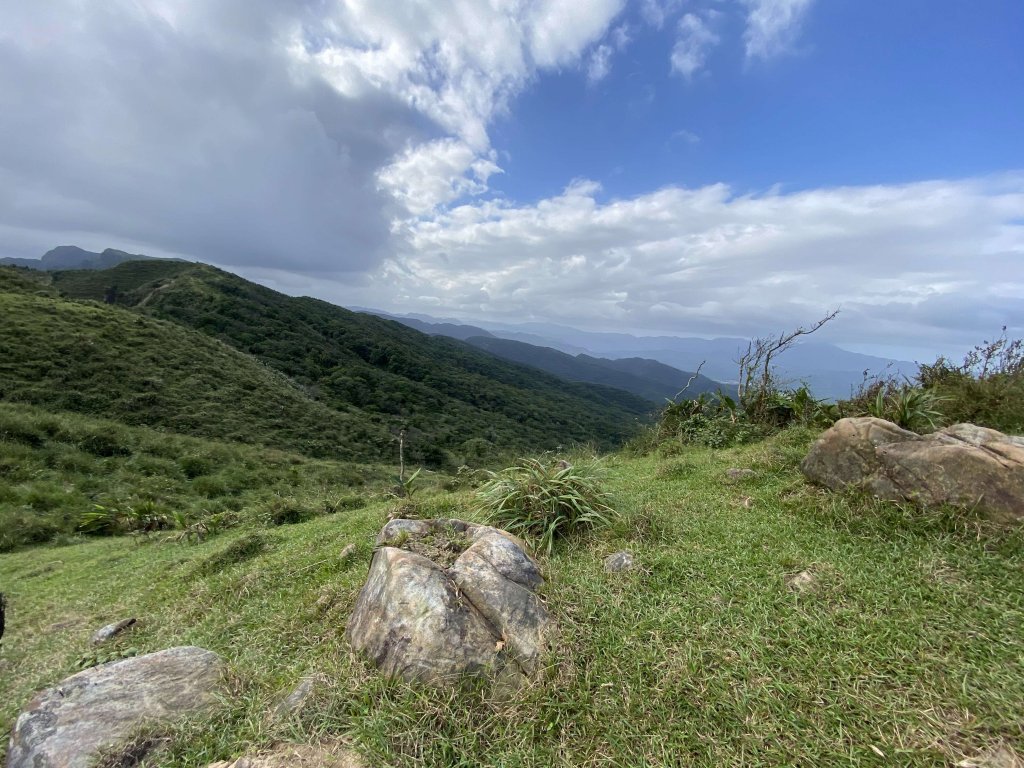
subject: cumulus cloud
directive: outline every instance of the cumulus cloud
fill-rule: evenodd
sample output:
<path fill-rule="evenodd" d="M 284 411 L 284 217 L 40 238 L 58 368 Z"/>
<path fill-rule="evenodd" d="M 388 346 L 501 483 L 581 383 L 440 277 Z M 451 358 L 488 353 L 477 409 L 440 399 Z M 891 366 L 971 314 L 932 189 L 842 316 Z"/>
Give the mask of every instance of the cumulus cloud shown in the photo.
<path fill-rule="evenodd" d="M 789 50 L 799 33 L 800 27 L 814 0 L 742 0 L 748 9 L 744 39 L 748 59 L 767 59 Z"/>
<path fill-rule="evenodd" d="M 720 38 L 701 17 L 693 13 L 687 13 L 679 21 L 676 40 L 670 58 L 671 70 L 689 79 L 705 67 L 710 50 L 720 42 Z"/>
<path fill-rule="evenodd" d="M 627 199 L 599 202 L 601 187 L 592 181 L 577 180 L 559 195 L 525 207 L 491 200 L 458 206 L 437 217 L 408 225 L 404 254 L 387 264 L 365 291 L 352 294 L 360 303 L 429 311 L 433 307 L 471 319 L 482 312 L 509 320 L 546 319 L 595 328 L 644 330 L 681 334 L 747 336 L 806 323 L 841 305 L 842 314 L 829 330 L 834 341 L 883 344 L 897 338 L 927 344 L 972 343 L 1005 323 L 1024 331 L 1024 175 L 963 180 L 736 195 L 722 183 L 695 189 L 669 187 Z M 488 298 L 461 305 L 461 298 L 483 290 Z M 388 281 L 388 295 L 372 287 Z"/>
<path fill-rule="evenodd" d="M 540 70 L 574 63 L 602 36 L 622 7 L 621 0 L 600 0 L 582 5 L 561 1 L 470 3 L 454 0 L 429 3 L 366 3 L 359 0 L 161 0 L 151 3 L 8 0 L 0 27 L 0 226 L 12 255 L 37 255 L 57 242 L 74 241 L 89 245 L 126 244 L 156 253 L 176 253 L 228 265 L 258 267 L 290 260 L 294 269 L 320 272 L 365 270 L 390 252 L 392 221 L 481 191 L 497 168 L 487 125 Z"/>

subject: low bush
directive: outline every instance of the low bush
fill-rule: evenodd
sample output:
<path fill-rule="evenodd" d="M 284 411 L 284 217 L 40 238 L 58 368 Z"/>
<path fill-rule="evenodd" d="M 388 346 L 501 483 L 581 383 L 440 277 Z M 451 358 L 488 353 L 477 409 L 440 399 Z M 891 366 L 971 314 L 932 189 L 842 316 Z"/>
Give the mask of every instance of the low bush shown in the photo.
<path fill-rule="evenodd" d="M 477 503 L 492 524 L 536 542 L 536 547 L 551 553 L 556 540 L 578 532 L 609 524 L 616 513 L 608 504 L 610 496 L 602 487 L 594 464 L 571 465 L 563 461 L 544 462 L 534 459 L 526 458 L 498 473 L 489 473 L 490 478 L 476 493 Z"/>

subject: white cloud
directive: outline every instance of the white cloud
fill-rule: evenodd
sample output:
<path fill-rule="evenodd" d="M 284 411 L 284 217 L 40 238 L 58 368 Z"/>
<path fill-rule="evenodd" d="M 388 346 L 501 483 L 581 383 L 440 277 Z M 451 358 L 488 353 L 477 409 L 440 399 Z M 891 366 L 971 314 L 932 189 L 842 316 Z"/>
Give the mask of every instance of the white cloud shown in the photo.
<path fill-rule="evenodd" d="M 587 79 L 589 84 L 595 84 L 607 76 L 611 69 L 611 59 L 613 52 L 612 46 L 602 44 L 595 49 L 592 53 L 587 68 Z"/>
<path fill-rule="evenodd" d="M 5 0 L 0 35 L 0 200 L 12 196 L 13 204 L 0 206 L 0 229 L 18 233 L 19 255 L 35 255 L 83 231 L 111 245 L 132 241 L 152 251 L 188 254 L 234 267 L 292 260 L 296 269 L 361 270 L 378 260 L 389 246 L 391 222 L 481 191 L 497 168 L 488 133 L 490 123 L 541 70 L 575 65 L 602 37 L 622 8 L 622 0 L 535 0 L 370 2 L 366 0 L 217 0 L 171 0 L 82 3 L 77 0 Z"/>
<path fill-rule="evenodd" d="M 687 13 L 679 21 L 676 41 L 670 57 L 672 71 L 680 74 L 689 80 L 705 66 L 710 50 L 720 42 L 720 38 L 702 18 L 692 13 Z"/>
<path fill-rule="evenodd" d="M 800 27 L 814 0 L 742 0 L 748 8 L 744 37 L 748 59 L 767 59 L 788 51 L 799 33 Z"/>
<path fill-rule="evenodd" d="M 449 138 L 412 146 L 379 172 L 378 179 L 382 187 L 393 195 L 414 217 L 428 214 L 439 206 L 465 196 L 476 195 L 486 191 L 488 177 L 502 170 L 494 163 L 494 152 L 481 156 L 465 143 L 457 139 Z"/>
<path fill-rule="evenodd" d="M 640 5 L 640 13 L 642 18 L 650 25 L 660 29 L 666 21 L 681 9 L 684 0 L 641 0 Z"/>
<path fill-rule="evenodd" d="M 884 344 L 896 339 L 926 343 L 969 343 L 1004 324 L 1024 331 L 1024 174 L 989 178 L 736 196 L 723 184 L 694 189 L 670 187 L 628 199 L 599 203 L 600 186 L 588 181 L 573 182 L 562 194 L 525 207 L 492 200 L 460 206 L 406 228 L 407 249 L 350 301 L 413 310 L 441 306 L 447 314 L 561 321 L 588 327 L 747 336 L 804 323 L 839 305 L 844 311 L 831 330 L 835 341 Z M 460 297 L 478 294 L 485 290 L 488 300 L 460 304 Z"/>
<path fill-rule="evenodd" d="M 687 144 L 694 145 L 700 143 L 701 139 L 700 136 L 686 129 L 680 129 L 673 132 L 670 138 L 673 140 L 681 141 Z"/>

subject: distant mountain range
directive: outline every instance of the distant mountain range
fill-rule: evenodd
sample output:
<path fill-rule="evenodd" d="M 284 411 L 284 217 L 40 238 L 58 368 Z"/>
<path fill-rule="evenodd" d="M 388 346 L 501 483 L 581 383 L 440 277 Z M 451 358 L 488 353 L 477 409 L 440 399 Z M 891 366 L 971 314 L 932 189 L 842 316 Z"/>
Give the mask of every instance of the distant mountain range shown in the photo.
<path fill-rule="evenodd" d="M 445 322 L 431 322 L 421 317 L 402 317 L 365 309 L 370 314 L 394 320 L 428 334 L 456 338 L 505 360 L 534 367 L 568 381 L 603 385 L 625 390 L 658 404 L 664 404 L 666 399 L 673 399 L 685 388 L 688 397 L 719 391 L 723 385 L 707 377 L 673 367 L 654 360 L 637 357 L 613 359 L 582 354 L 573 354 L 553 348 L 549 345 L 540 345 L 516 339 L 503 338 L 477 326 Z M 548 341 L 542 337 L 519 333 L 519 338 Z"/>
<path fill-rule="evenodd" d="M 78 247 L 69 245 L 55 247 L 38 259 L 6 257 L 0 259 L 0 265 L 27 267 L 32 269 L 45 270 L 88 269 L 107 269 L 127 261 L 152 259 L 153 257 L 137 254 L 130 254 L 119 250 L 108 248 L 101 252 L 91 252 Z"/>
<path fill-rule="evenodd" d="M 703 362 L 702 373 L 715 382 L 724 382 L 727 391 L 733 388 L 738 375 L 737 359 L 747 349 L 748 339 L 729 337 L 709 339 L 672 336 L 636 336 L 631 334 L 591 332 L 561 325 L 541 323 L 509 324 L 475 321 L 473 326 L 459 325 L 462 329 L 476 327 L 485 330 L 488 336 L 517 341 L 548 348 L 585 360 L 601 359 L 612 360 L 646 359 L 655 361 L 680 371 L 695 371 Z M 795 345 L 778 359 L 777 374 L 786 383 L 795 386 L 806 383 L 817 397 L 831 399 L 848 398 L 861 384 L 866 376 L 876 375 L 913 378 L 919 369 L 916 363 L 850 352 L 832 344 L 809 340 Z M 421 328 L 432 327 L 428 332 L 443 333 L 440 329 L 458 322 L 419 314 L 404 317 L 387 315 L 403 323 L 416 322 Z"/>
<path fill-rule="evenodd" d="M 355 309 L 392 320 L 427 334 L 457 339 L 505 360 L 534 367 L 566 381 L 612 386 L 658 404 L 677 395 L 701 364 L 701 376 L 692 381 L 686 395 L 733 389 L 737 375 L 737 360 L 748 345 L 747 339 L 729 337 L 709 339 L 674 336 L 637 336 L 632 334 L 591 332 L 557 324 L 539 323 L 506 324 L 475 320 L 472 324 L 420 314 L 396 315 L 370 309 Z M 868 376 L 915 377 L 918 364 L 851 352 L 834 345 L 809 339 L 779 356 L 776 372 L 784 383 L 795 386 L 805 382 L 818 397 L 833 399 L 848 398 Z M 126 262 L 152 259 L 109 248 L 98 254 L 74 246 L 58 246 L 37 259 L 0 258 L 0 263 L 49 271 L 73 269 L 103 270 Z"/>

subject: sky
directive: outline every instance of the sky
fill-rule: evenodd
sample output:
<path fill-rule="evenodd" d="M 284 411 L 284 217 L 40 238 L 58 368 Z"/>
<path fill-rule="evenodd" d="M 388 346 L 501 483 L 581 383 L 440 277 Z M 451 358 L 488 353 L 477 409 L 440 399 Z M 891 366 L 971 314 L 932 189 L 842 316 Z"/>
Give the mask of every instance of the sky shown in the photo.
<path fill-rule="evenodd" d="M 841 312 L 818 336 L 852 349 L 924 361 L 961 352 L 1001 331 L 1024 337 L 1024 4 L 1017 0 L 408 0 L 5 0 L 0 7 L 0 256 L 36 257 L 62 243 L 210 262 L 287 293 L 317 296 L 336 303 L 474 321 L 560 323 L 590 330 L 701 336 L 760 336 L 812 323 L 835 308 Z"/>

